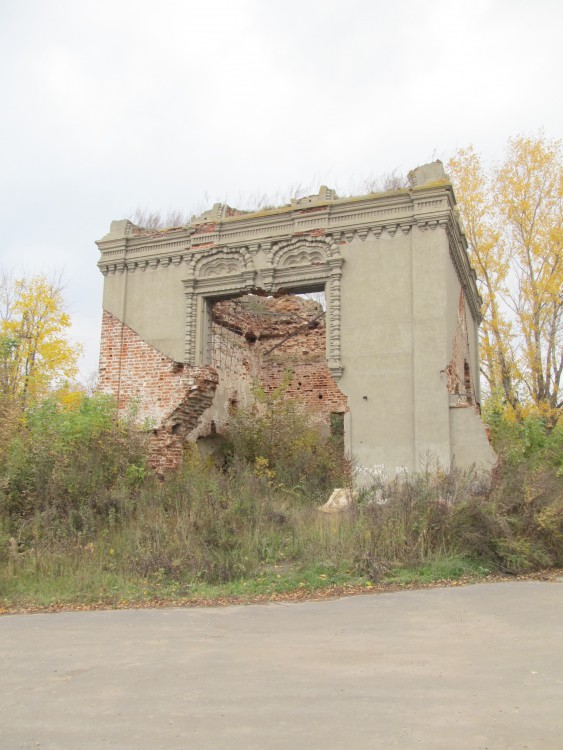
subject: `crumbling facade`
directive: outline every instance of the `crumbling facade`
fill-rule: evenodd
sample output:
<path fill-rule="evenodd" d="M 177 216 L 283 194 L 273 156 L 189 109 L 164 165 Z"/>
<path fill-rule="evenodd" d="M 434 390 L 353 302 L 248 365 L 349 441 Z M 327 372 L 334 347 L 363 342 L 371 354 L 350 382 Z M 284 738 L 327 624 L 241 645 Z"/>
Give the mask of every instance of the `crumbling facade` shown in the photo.
<path fill-rule="evenodd" d="M 451 185 L 438 161 L 412 171 L 410 188 L 340 200 L 328 187 L 283 207 L 246 214 L 219 204 L 184 227 L 146 231 L 125 220 L 112 222 L 110 233 L 97 243 L 101 252 L 99 267 L 105 277 L 99 386 L 116 395 L 120 409 L 134 409 L 138 422 L 152 433 L 152 462 L 160 472 L 178 465 L 184 443 L 223 431 L 234 408 L 248 399 L 254 382 L 273 390 L 290 371 L 288 395 L 298 398 L 328 427 L 342 419 L 346 448 L 362 473 L 417 472 L 423 463 L 492 466 L 495 460 L 479 416 L 478 328 L 481 303 L 466 252 L 466 242 Z M 324 292 L 325 306 L 298 295 L 310 292 Z"/>

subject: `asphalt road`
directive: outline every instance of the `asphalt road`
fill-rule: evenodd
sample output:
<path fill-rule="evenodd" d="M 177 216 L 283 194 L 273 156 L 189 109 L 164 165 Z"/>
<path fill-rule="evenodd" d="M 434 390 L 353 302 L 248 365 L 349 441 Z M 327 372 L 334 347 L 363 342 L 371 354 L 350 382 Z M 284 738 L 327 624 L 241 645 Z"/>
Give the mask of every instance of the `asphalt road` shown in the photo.
<path fill-rule="evenodd" d="M 530 581 L 391 593 L 312 603 L 259 605 L 210 609 L 137 610 L 13 616 L 0 617 L 0 749 L 5 750 L 72 750 L 283 749 L 443 748 L 448 750 L 563 749 L 563 583 Z"/>

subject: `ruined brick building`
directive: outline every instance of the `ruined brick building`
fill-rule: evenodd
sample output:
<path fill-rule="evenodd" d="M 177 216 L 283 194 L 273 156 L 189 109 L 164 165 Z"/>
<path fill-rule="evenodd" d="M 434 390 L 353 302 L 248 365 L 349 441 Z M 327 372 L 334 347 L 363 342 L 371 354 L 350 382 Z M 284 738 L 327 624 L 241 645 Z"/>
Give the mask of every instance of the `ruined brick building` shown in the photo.
<path fill-rule="evenodd" d="M 152 433 L 151 461 L 160 472 L 179 465 L 185 443 L 222 433 L 234 408 L 248 400 L 254 382 L 272 390 L 291 371 L 288 394 L 301 400 L 327 428 L 343 426 L 346 449 L 365 473 L 415 471 L 429 459 L 447 468 L 452 463 L 490 467 L 495 460 L 480 419 L 478 331 L 481 306 L 451 185 L 439 161 L 412 171 L 410 188 L 343 199 L 328 189 L 278 208 L 246 214 L 219 203 L 184 227 L 148 231 L 125 220 L 112 222 L 110 232 L 97 243 L 102 254 L 98 265 L 105 277 L 100 375 L 100 389 L 115 394 L 121 411 L 133 408 L 139 423 Z M 302 296 L 309 292 L 324 292 L 325 305 Z"/>

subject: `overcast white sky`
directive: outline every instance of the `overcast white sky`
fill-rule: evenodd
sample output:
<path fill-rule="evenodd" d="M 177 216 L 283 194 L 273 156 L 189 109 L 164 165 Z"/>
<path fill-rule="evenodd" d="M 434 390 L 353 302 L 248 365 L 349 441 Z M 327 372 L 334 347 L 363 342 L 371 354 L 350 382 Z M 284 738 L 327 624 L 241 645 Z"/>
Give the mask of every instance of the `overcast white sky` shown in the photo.
<path fill-rule="evenodd" d="M 73 318 L 73 337 L 84 344 L 83 375 L 97 369 L 102 287 L 94 241 L 108 232 L 111 220 L 130 216 L 136 208 L 200 211 L 219 199 L 244 209 L 245 197 L 286 194 L 291 185 L 324 183 L 345 191 L 362 179 L 395 169 L 403 172 L 438 157 L 446 160 L 456 148 L 473 143 L 487 159 L 501 159 L 508 136 L 544 130 L 550 139 L 562 136 L 563 108 L 561 95 L 563 4 L 560 0 L 263 0 L 95 0 L 0 0 L 0 267 L 15 274 L 63 271 L 67 307 Z"/>

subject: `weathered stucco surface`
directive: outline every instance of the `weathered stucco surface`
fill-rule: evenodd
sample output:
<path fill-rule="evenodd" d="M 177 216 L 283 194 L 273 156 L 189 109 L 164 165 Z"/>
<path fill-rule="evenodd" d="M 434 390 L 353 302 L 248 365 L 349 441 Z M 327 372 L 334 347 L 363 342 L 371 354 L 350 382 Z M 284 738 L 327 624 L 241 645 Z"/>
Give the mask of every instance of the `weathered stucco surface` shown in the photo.
<path fill-rule="evenodd" d="M 412 171 L 411 188 L 339 200 L 329 188 L 278 209 L 246 214 L 218 204 L 187 226 L 158 231 L 143 230 L 124 220 L 112 222 L 110 233 L 98 242 L 101 253 L 99 266 L 104 276 L 104 323 L 101 370 L 101 387 L 118 395 L 121 409 L 135 398 L 139 415 L 156 415 L 155 465 L 166 468 L 179 463 L 182 441 L 221 431 L 233 407 L 247 399 L 255 379 L 267 389 L 277 386 L 288 367 L 294 374 L 289 391 L 328 421 L 330 413 L 344 415 L 346 448 L 365 473 L 415 471 L 427 463 L 491 466 L 495 460 L 479 416 L 478 326 L 481 308 L 451 185 L 438 161 Z M 149 387 L 144 368 L 128 341 L 131 336 L 161 359 L 159 374 Z M 312 304 L 283 295 L 322 290 L 326 295 L 326 315 Z M 185 409 L 191 387 L 190 418 L 176 419 Z M 196 390 L 206 394 L 195 409 Z M 159 387 L 170 390 L 170 395 L 160 395 Z"/>

